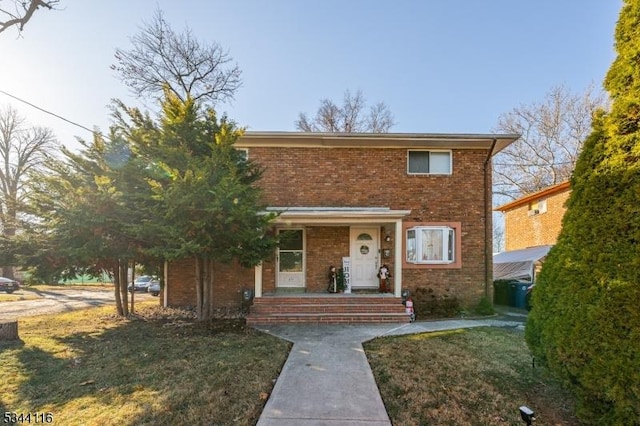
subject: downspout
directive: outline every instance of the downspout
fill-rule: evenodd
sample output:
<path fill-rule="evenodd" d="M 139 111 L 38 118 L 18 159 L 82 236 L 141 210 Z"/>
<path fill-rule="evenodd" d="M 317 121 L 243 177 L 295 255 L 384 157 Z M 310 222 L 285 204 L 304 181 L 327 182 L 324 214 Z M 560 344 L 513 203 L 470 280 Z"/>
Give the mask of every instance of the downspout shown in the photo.
<path fill-rule="evenodd" d="M 492 259 L 493 255 L 492 238 L 492 203 L 491 175 L 489 173 L 491 170 L 491 161 L 497 140 L 494 137 L 489 152 L 485 160 L 483 169 L 484 177 L 484 203 L 485 225 L 485 295 L 489 300 L 490 287 L 489 287 L 492 280 Z"/>

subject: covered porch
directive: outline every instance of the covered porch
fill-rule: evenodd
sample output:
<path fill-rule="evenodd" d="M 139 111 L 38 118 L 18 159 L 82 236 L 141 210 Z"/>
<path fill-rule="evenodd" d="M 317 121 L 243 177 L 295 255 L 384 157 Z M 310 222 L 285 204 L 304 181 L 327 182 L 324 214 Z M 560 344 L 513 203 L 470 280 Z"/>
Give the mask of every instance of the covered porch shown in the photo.
<path fill-rule="evenodd" d="M 254 272 L 254 300 L 247 321 L 253 323 L 293 322 L 297 321 L 338 323 L 351 322 L 407 322 L 407 317 L 401 302 L 402 280 L 402 222 L 411 210 L 393 210 L 387 207 L 288 207 L 271 207 L 267 211 L 279 214 L 274 223 L 275 231 L 284 237 L 273 259 L 256 266 Z M 332 293 L 330 287 L 330 269 L 333 265 L 338 270 L 342 268 L 346 285 L 343 293 Z M 387 288 L 380 292 L 379 270 L 383 265 L 387 266 L 391 273 Z"/>
<path fill-rule="evenodd" d="M 261 264 L 255 267 L 254 294 L 257 299 L 271 293 L 282 293 L 288 290 L 298 293 L 325 293 L 329 283 L 329 266 L 340 268 L 346 262 L 350 261 L 349 286 L 345 293 L 377 289 L 379 284 L 377 276 L 379 269 L 382 265 L 387 265 L 391 271 L 391 293 L 397 297 L 401 297 L 402 281 L 402 220 L 409 214 L 411 210 L 394 210 L 384 207 L 343 208 L 329 207 L 272 207 L 266 211 L 280 214 L 274 222 L 275 230 L 279 233 L 288 232 L 287 241 L 279 248 L 272 262 Z"/>

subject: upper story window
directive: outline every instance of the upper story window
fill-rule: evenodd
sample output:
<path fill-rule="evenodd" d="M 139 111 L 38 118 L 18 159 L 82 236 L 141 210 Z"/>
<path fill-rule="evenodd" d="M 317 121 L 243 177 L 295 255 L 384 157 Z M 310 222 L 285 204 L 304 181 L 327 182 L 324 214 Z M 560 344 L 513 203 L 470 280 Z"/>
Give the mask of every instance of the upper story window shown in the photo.
<path fill-rule="evenodd" d="M 448 175 L 452 173 L 452 158 L 451 151 L 437 151 L 415 150 L 409 150 L 407 157 L 407 170 L 408 174 L 441 174 Z"/>
<path fill-rule="evenodd" d="M 455 262 L 455 229 L 444 226 L 416 226 L 406 230 L 406 260 L 408 263 L 423 264 L 446 264 Z"/>
<path fill-rule="evenodd" d="M 529 203 L 528 209 L 528 213 L 530 217 L 531 216 L 539 214 L 546 213 L 547 209 L 547 200 L 545 199 L 539 199 Z"/>
<path fill-rule="evenodd" d="M 249 153 L 247 148 L 235 148 L 235 149 L 238 153 L 240 158 L 244 161 L 247 161 L 249 156 Z"/>

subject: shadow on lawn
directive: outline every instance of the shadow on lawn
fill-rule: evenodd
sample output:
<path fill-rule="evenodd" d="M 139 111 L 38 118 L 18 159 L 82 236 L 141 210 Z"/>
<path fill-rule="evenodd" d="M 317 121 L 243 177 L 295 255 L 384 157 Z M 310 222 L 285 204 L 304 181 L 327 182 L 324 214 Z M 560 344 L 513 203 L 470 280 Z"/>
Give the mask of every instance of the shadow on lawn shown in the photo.
<path fill-rule="evenodd" d="M 288 346 L 274 343 L 274 338 L 244 327 L 243 323 L 236 321 L 214 324 L 199 324 L 188 321 L 159 321 L 131 320 L 107 329 L 74 333 L 67 336 L 54 336 L 55 346 L 63 349 L 50 352 L 32 348 L 22 348 L 17 357 L 28 377 L 19 385 L 17 399 L 32 412 L 48 407 L 62 407 L 72 415 L 74 410 L 94 410 L 87 415 L 102 415 L 106 412 L 115 413 L 99 422 L 109 424 L 138 424 L 225 424 L 232 420 L 239 424 L 251 424 L 257 421 L 269 393 L 288 352 Z M 274 351 L 278 347 L 283 355 L 277 366 L 273 367 Z M 80 401 L 77 408 L 73 408 L 76 399 Z"/>

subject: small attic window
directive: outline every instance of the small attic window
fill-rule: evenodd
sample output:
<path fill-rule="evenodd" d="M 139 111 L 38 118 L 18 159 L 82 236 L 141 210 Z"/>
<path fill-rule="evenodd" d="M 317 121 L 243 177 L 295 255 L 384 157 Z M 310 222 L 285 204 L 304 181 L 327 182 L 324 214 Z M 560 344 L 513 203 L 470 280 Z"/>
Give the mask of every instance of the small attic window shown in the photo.
<path fill-rule="evenodd" d="M 545 199 L 539 199 L 529 203 L 528 210 L 528 211 L 529 216 L 532 216 L 544 213 L 548 212 L 547 211 L 547 200 Z"/>

